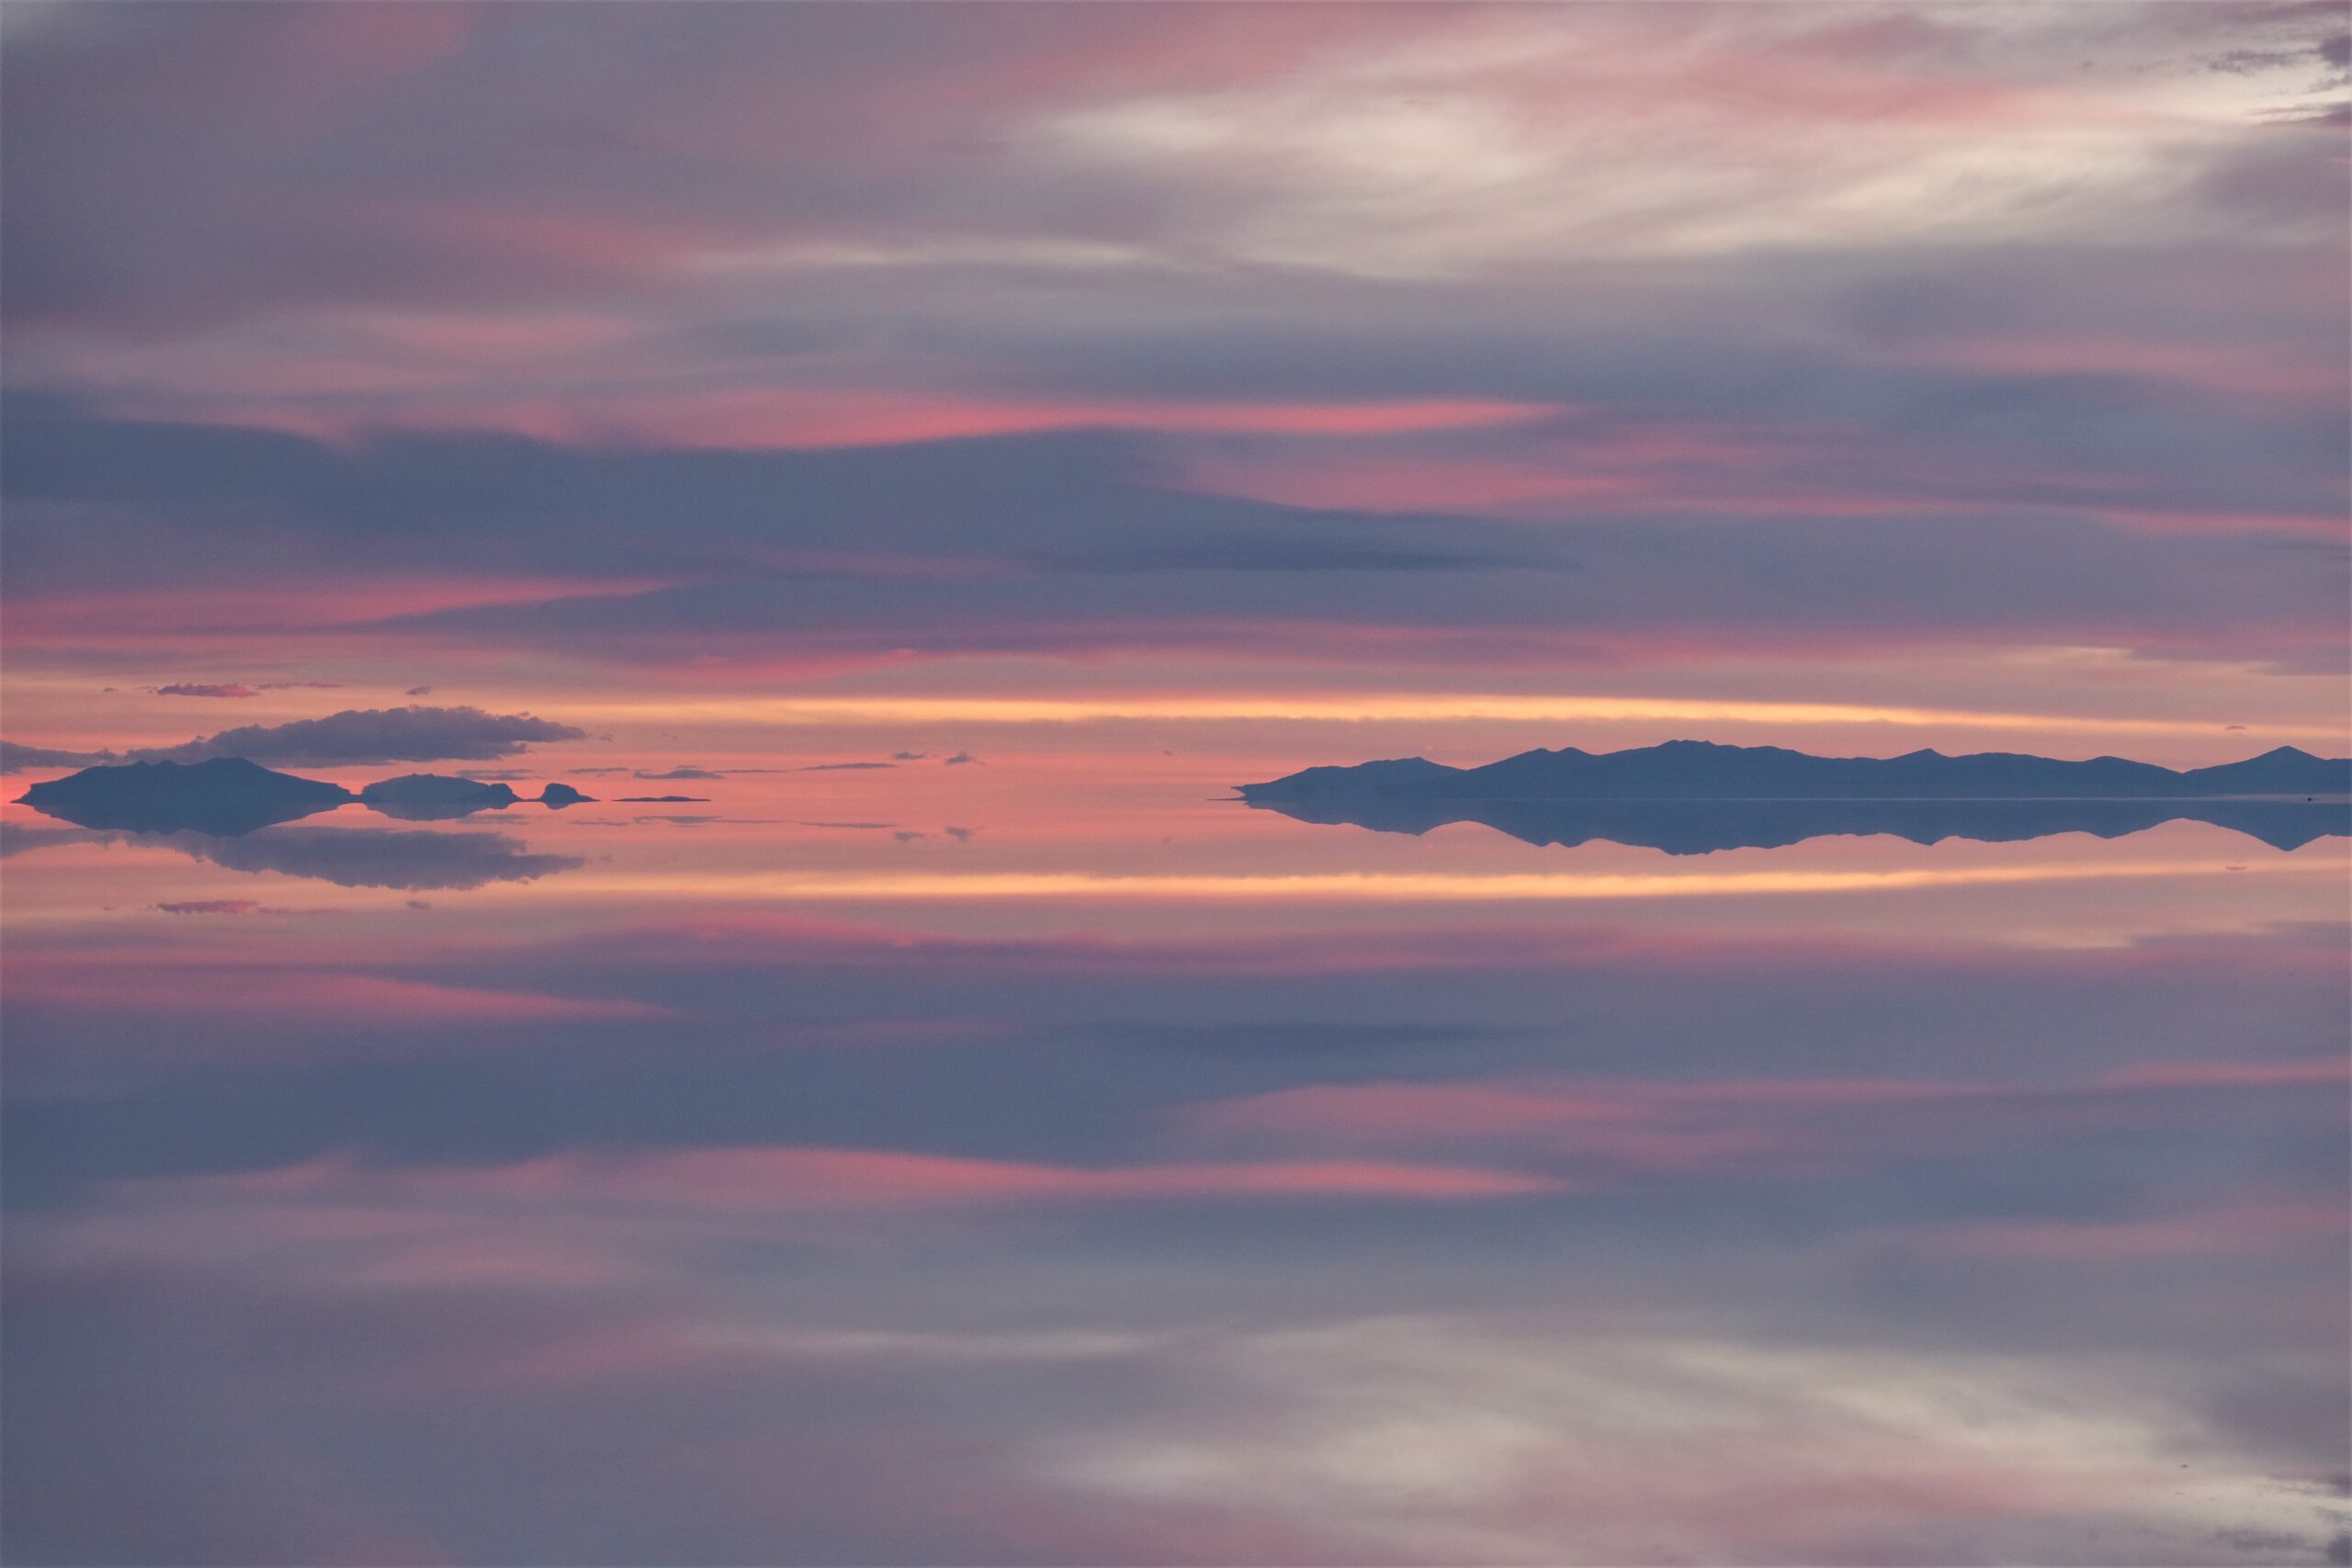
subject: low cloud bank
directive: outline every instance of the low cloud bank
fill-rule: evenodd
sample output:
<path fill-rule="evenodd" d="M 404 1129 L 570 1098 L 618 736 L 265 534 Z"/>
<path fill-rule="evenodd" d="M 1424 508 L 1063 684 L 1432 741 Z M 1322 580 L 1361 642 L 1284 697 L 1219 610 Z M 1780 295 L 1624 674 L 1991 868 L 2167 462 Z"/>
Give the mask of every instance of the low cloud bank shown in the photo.
<path fill-rule="evenodd" d="M 523 752 L 530 742 L 583 739 L 584 730 L 527 715 L 494 715 L 476 707 L 411 706 L 389 709 L 346 710 L 319 718 L 234 728 L 171 747 L 85 753 L 0 742 L 0 773 L 36 767 L 79 766 L 143 761 L 196 761 L 232 755 L 267 764 L 324 766 L 436 761 L 495 761 Z"/>

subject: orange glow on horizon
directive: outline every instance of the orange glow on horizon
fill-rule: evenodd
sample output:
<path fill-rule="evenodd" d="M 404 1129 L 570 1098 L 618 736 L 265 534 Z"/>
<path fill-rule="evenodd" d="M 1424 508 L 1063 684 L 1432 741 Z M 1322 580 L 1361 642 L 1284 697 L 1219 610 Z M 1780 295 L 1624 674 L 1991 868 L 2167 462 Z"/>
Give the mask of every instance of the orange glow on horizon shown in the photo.
<path fill-rule="evenodd" d="M 1767 870 L 1736 872 L 1467 874 L 1313 873 L 1292 874 L 1101 874 L 1086 873 L 864 874 L 729 873 L 572 875 L 563 884 L 568 894 L 677 895 L 706 898 L 907 900 L 1083 899 L 1474 902 L 1866 892 L 1941 887 L 2195 875 L 2342 875 L 2335 859 L 2282 857 L 2256 862 L 2098 862 L 1883 870 Z"/>
<path fill-rule="evenodd" d="M 697 720 L 786 726 L 946 723 L 1045 724 L 1129 719 L 1194 721 L 1494 721 L 1544 723 L 1657 721 L 1864 725 L 2157 735 L 2201 728 L 2188 720 L 2093 717 L 1871 705 L 1629 696 L 1429 693 L 1367 693 L 1330 694 L 1217 694 L 1080 697 L 853 696 L 679 698 L 656 700 L 584 699 L 566 705 L 565 716 L 592 721 Z M 2311 728 L 2272 723 L 2244 726 L 2247 736 L 2310 735 Z"/>

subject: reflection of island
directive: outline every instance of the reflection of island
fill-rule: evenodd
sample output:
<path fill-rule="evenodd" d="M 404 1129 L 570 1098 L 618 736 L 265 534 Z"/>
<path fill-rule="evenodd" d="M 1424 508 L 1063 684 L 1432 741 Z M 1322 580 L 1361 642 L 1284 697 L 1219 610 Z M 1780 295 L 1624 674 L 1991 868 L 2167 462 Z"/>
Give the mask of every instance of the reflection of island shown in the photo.
<path fill-rule="evenodd" d="M 276 772 L 242 758 L 220 758 L 192 764 L 165 761 L 89 767 L 70 776 L 33 785 L 20 799 L 46 814 L 87 828 L 160 833 L 191 831 L 233 837 L 335 808 L 355 800 L 383 815 L 408 820 L 451 819 L 514 804 L 520 799 L 506 784 L 431 774 L 413 774 L 371 784 L 356 795 L 338 785 Z M 539 803 L 555 809 L 591 800 L 569 784 L 548 784 Z"/>
<path fill-rule="evenodd" d="M 157 841 L 232 871 L 276 873 L 326 881 L 342 886 L 416 891 L 472 889 L 495 882 L 526 882 L 576 868 L 584 863 L 573 856 L 530 852 L 524 841 L 504 833 L 483 831 L 448 832 L 308 827 L 274 829 L 228 841 L 179 833 Z"/>
<path fill-rule="evenodd" d="M 74 843 L 119 843 L 166 848 L 230 870 L 306 877 L 346 886 L 419 891 L 463 891 L 493 883 L 527 881 L 573 869 L 583 863 L 576 857 L 530 852 L 522 841 L 503 833 L 299 827 L 275 827 L 237 837 L 219 837 L 195 830 L 145 833 L 108 829 L 44 829 L 0 823 L 0 855 L 11 856 Z"/>
<path fill-rule="evenodd" d="M 1740 847 L 1779 847 L 1823 835 L 1888 834 L 1928 844 L 1948 837 L 2007 841 L 2075 830 L 2112 838 L 2182 818 L 2230 828 L 2283 850 L 2352 830 L 2352 761 L 2324 760 L 2288 747 L 2245 761 L 2183 772 L 2109 757 L 2079 762 L 1999 752 L 1951 758 L 1928 750 L 1886 760 L 1821 758 L 1784 750 L 1680 741 L 1614 753 L 1535 750 L 1475 769 L 1455 769 L 1418 758 L 1315 769 L 1238 789 L 1245 801 L 1302 820 L 1418 834 L 1451 821 L 1477 822 L 1532 843 L 1573 845 L 1599 839 L 1684 855 Z"/>

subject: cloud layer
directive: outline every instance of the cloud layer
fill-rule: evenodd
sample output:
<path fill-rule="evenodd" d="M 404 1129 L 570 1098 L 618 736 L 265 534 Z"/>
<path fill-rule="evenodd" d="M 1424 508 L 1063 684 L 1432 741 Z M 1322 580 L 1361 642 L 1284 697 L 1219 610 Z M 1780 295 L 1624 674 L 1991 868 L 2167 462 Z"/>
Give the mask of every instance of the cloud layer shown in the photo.
<path fill-rule="evenodd" d="M 2194 5 L 2046 9 L 1416 6 L 879 14 L 790 7 L 673 17 L 420 5 L 391 12 L 44 11 L 11 39 L 7 90 L 11 641 L 48 659 L 124 648 L 130 624 L 187 651 L 234 635 L 385 657 L 414 645 L 724 679 L 916 658 L 1157 656 L 1495 667 L 2086 646 L 2241 665 L 2340 668 L 2346 420 L 2342 18 L 2322 6 Z"/>
<path fill-rule="evenodd" d="M 392 709 L 345 710 L 319 718 L 232 728 L 175 746 L 134 749 L 124 752 L 74 752 L 0 742 L 0 772 L 40 766 L 75 766 L 128 761 L 198 761 L 216 757 L 239 757 L 274 766 L 333 766 L 405 761 L 494 760 L 525 752 L 531 742 L 582 739 L 584 730 L 526 715 L 495 715 L 472 707 L 411 706 Z"/>

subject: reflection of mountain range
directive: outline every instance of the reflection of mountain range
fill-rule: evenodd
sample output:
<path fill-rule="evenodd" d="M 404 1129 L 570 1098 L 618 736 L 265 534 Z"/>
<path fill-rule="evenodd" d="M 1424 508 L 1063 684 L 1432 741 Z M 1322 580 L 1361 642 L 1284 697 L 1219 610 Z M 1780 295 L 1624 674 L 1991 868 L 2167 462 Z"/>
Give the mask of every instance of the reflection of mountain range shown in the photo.
<path fill-rule="evenodd" d="M 2288 747 L 2240 762 L 2183 772 L 2109 757 L 2077 762 L 2002 752 L 1950 758 L 1929 750 L 1887 760 L 1820 758 L 1789 750 L 1678 741 L 1615 753 L 1535 750 L 1477 768 L 1455 769 L 1418 758 L 1310 769 L 1271 782 L 1239 786 L 1243 800 L 1304 820 L 1417 834 L 1453 821 L 1476 821 L 1532 843 L 1571 845 L 1597 839 L 1689 854 L 1738 847 L 1776 847 L 1826 834 L 1890 834 L 1926 843 L 1949 837 L 2007 841 L 2075 830 L 2112 838 L 2179 818 L 2226 826 L 2284 850 L 2352 829 L 2344 797 L 2352 788 L 2352 761 L 2327 761 Z"/>
<path fill-rule="evenodd" d="M 64 778 L 34 784 L 20 799 L 46 814 L 84 827 L 159 833 L 190 831 L 232 837 L 338 807 L 355 799 L 383 815 L 409 820 L 451 819 L 514 804 L 519 798 L 505 784 L 430 774 L 413 774 L 369 784 L 356 795 L 338 785 L 281 773 L 240 758 L 219 758 L 194 764 L 163 761 L 91 767 Z M 542 792 L 541 804 L 557 808 L 591 799 L 567 784 L 548 784 Z"/>

